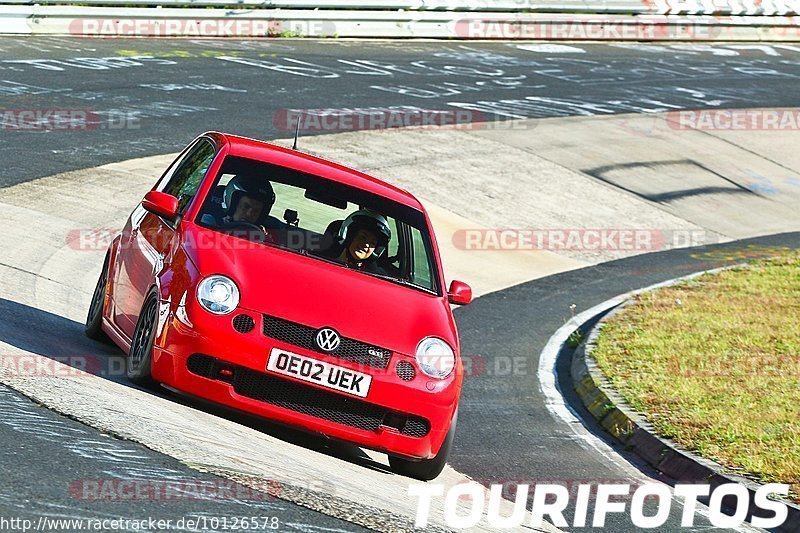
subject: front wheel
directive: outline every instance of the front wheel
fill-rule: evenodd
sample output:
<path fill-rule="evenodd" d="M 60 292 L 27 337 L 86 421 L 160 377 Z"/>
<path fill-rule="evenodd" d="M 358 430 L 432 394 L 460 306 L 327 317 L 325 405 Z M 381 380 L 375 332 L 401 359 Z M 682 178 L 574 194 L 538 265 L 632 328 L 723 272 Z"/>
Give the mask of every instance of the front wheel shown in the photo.
<path fill-rule="evenodd" d="M 102 319 L 104 303 L 107 288 L 109 263 L 109 253 L 107 253 L 104 262 L 103 266 L 94 291 L 85 322 L 84 332 L 86 336 L 94 340 L 109 342 L 108 338 L 102 330 Z"/>
<path fill-rule="evenodd" d="M 439 451 L 436 456 L 430 459 L 414 461 L 389 455 L 390 468 L 394 473 L 423 481 L 429 481 L 434 479 L 441 473 L 445 466 L 452 446 L 456 428 L 457 416 L 457 411 L 444 441 Z"/>
<path fill-rule="evenodd" d="M 129 380 L 138 385 L 149 387 L 154 386 L 155 382 L 151 376 L 152 355 L 157 322 L 158 300 L 158 294 L 153 290 L 146 298 L 138 319 L 126 364 L 126 373 Z"/>

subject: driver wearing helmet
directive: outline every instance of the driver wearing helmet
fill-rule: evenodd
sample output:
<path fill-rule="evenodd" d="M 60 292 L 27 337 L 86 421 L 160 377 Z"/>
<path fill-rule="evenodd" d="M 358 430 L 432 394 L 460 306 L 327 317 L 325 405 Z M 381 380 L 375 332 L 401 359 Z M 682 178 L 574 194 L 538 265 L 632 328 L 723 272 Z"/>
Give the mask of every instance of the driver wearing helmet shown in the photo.
<path fill-rule="evenodd" d="M 277 242 L 278 236 L 275 230 L 283 227 L 283 223 L 268 214 L 275 201 L 275 194 L 269 181 L 255 176 L 247 176 L 237 175 L 230 180 L 223 190 L 222 197 L 214 210 L 218 214 L 206 213 L 201 218 L 202 222 L 254 240 L 263 241 Z"/>
<path fill-rule="evenodd" d="M 366 209 L 360 209 L 351 214 L 343 221 L 338 233 L 341 250 L 338 255 L 332 258 L 351 268 L 382 274 L 387 274 L 376 262 L 385 252 L 391 236 L 391 232 L 388 221 L 384 216 Z"/>
<path fill-rule="evenodd" d="M 271 224 L 269 219 L 278 220 L 273 217 L 269 217 L 269 212 L 275 201 L 275 194 L 269 181 L 253 176 L 235 176 L 226 186 L 223 194 L 222 205 L 225 215 L 222 220 L 223 225 L 237 225 L 250 224 L 262 226 Z"/>

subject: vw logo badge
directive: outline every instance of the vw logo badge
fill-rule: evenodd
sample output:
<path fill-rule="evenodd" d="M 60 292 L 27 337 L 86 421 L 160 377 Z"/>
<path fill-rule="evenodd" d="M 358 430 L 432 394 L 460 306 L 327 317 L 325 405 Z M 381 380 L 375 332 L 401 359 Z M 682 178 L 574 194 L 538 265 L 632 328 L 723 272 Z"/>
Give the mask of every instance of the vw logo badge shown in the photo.
<path fill-rule="evenodd" d="M 334 330 L 330 328 L 322 328 L 316 333 L 315 342 L 319 349 L 325 352 L 333 352 L 338 348 L 341 342 L 341 339 L 338 333 Z"/>

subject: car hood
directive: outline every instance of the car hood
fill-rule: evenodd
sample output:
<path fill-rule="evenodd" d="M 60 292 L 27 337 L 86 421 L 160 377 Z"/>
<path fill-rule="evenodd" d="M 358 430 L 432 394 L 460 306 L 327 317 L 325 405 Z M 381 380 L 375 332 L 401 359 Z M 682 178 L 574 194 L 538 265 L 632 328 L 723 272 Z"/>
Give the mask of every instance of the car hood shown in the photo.
<path fill-rule="evenodd" d="M 259 313 L 264 313 L 313 327 L 332 327 L 344 336 L 401 353 L 414 354 L 418 341 L 427 336 L 441 337 L 457 350 L 458 344 L 454 321 L 446 299 L 320 260 L 273 247 L 248 243 L 240 239 L 195 225 L 187 227 L 185 242 L 214 242 L 215 246 L 204 249 L 190 246 L 183 246 L 202 275 L 223 274 L 236 281 L 241 293 L 240 307 Z"/>

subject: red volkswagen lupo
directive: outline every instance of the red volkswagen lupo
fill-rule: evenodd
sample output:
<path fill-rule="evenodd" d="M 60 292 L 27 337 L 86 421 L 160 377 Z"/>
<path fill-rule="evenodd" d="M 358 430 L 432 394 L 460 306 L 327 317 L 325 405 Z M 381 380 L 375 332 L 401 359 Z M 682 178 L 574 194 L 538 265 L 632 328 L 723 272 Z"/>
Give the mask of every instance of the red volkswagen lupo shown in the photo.
<path fill-rule="evenodd" d="M 263 142 L 214 132 L 201 135 L 182 152 L 133 212 L 109 249 L 88 313 L 85 333 L 94 339 L 106 335 L 128 353 L 127 376 L 138 384 L 160 383 L 178 391 L 389 454 L 393 471 L 424 480 L 435 478 L 443 468 L 452 443 L 462 379 L 457 332 L 449 304 L 467 304 L 471 299 L 470 287 L 455 280 L 445 292 L 441 263 L 430 221 L 420 202 L 408 193 L 355 170 L 319 158 Z"/>

